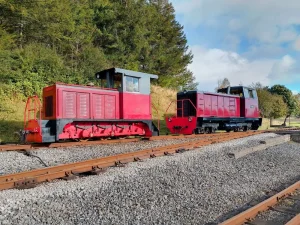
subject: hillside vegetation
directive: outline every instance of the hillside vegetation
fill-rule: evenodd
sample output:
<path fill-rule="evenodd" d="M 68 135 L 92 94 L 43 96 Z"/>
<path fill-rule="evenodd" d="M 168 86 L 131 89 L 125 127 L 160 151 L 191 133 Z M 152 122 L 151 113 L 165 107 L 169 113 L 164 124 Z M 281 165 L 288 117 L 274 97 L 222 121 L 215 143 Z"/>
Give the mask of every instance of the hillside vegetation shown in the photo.
<path fill-rule="evenodd" d="M 172 4 L 167 0 L 79 0 L 75 1 L 63 0 L 52 0 L 42 1 L 28 0 L 24 1 L 16 0 L 0 0 L 0 130 L 0 141 L 15 141 L 14 132 L 22 128 L 25 103 L 27 97 L 36 94 L 41 95 L 42 88 L 57 82 L 77 84 L 97 83 L 94 78 L 95 73 L 107 68 L 116 67 L 159 75 L 159 79 L 152 84 L 175 90 L 184 89 L 194 89 L 197 85 L 193 74 L 186 68 L 192 61 L 192 53 L 188 50 L 187 41 L 182 27 L 175 19 L 175 13 Z M 158 110 L 154 112 L 154 117 L 162 119 L 163 112 L 173 97 L 172 91 L 165 91 L 157 86 L 152 86 L 153 101 Z M 162 95 L 168 96 L 166 100 Z"/>
<path fill-rule="evenodd" d="M 42 87 L 58 81 L 67 83 L 86 84 L 90 81 L 94 82 L 94 74 L 98 71 L 112 67 L 117 67 L 155 74 L 159 75 L 159 80 L 155 82 L 161 86 L 177 89 L 186 88 L 195 88 L 194 75 L 186 68 L 192 61 L 192 54 L 188 50 L 187 41 L 182 27 L 175 19 L 174 7 L 166 0 L 139 0 L 135 1 L 105 0 L 80 0 L 76 1 L 60 0 L 37 1 L 31 0 L 22 1 L 16 0 L 0 0 L 0 88 L 4 83 L 10 91 L 5 93 L 9 98 L 11 92 L 20 93 L 26 96 L 41 92 Z"/>
<path fill-rule="evenodd" d="M 24 112 L 25 107 L 25 103 L 23 99 L 17 98 L 9 98 L 4 95 L 0 94 L 1 101 L 0 106 L 0 143 L 3 142 L 14 142 L 18 140 L 17 135 L 14 133 L 17 132 L 23 128 Z"/>

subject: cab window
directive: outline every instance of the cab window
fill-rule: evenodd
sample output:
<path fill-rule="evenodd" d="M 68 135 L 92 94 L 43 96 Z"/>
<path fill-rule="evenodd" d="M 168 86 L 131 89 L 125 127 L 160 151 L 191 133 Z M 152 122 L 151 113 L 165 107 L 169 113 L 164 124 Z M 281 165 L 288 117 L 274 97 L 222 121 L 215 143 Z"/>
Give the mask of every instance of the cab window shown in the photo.
<path fill-rule="evenodd" d="M 100 87 L 104 88 L 117 89 L 121 89 L 122 87 L 122 74 L 120 73 L 110 74 L 112 73 L 108 73 L 104 74 L 99 74 L 95 77 L 98 79 L 100 79 Z"/>
<path fill-rule="evenodd" d="M 135 77 L 126 76 L 126 91 L 131 92 L 139 92 L 139 79 Z"/>
<path fill-rule="evenodd" d="M 113 88 L 118 89 L 122 87 L 122 74 L 116 73 L 115 75 L 114 73 L 113 80 Z"/>
<path fill-rule="evenodd" d="M 48 96 L 44 98 L 45 106 L 45 117 L 52 117 L 53 115 L 53 96 Z"/>
<path fill-rule="evenodd" d="M 230 94 L 235 95 L 242 97 L 244 97 L 243 88 L 241 87 L 237 88 L 231 88 L 230 90 Z"/>
<path fill-rule="evenodd" d="M 254 95 L 253 90 L 248 90 L 249 96 L 250 98 L 254 98 Z"/>

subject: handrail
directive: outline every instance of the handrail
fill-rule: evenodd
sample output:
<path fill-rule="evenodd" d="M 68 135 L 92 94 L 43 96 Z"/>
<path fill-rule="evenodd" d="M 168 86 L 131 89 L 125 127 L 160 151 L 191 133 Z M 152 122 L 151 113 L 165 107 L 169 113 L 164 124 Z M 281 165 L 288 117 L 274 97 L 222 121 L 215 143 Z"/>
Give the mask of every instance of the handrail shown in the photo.
<path fill-rule="evenodd" d="M 41 103 L 38 97 L 38 96 L 35 95 L 33 96 L 28 97 L 26 104 L 24 115 L 24 129 L 25 131 L 26 127 L 28 121 L 33 119 L 34 120 L 38 120 L 39 124 L 40 125 L 41 125 L 40 120 L 41 122 Z M 37 112 L 39 112 L 39 118 L 37 118 Z M 33 108 L 31 108 L 32 104 L 33 102 Z M 33 111 L 33 115 L 31 118 L 32 113 Z"/>
<path fill-rule="evenodd" d="M 183 103 L 185 101 L 186 101 L 190 102 L 193 107 L 194 107 L 196 113 L 195 117 L 197 114 L 197 109 L 196 107 L 190 99 L 183 99 L 179 100 L 175 100 L 170 103 L 165 113 L 165 114 L 167 113 L 169 109 L 172 104 L 172 103 L 177 102 L 182 102 L 182 108 L 178 108 L 182 110 L 182 115 L 181 113 L 182 117 L 181 115 L 182 118 L 184 114 L 183 113 L 183 108 L 184 110 Z M 178 118 L 178 109 L 176 105 L 176 115 Z"/>

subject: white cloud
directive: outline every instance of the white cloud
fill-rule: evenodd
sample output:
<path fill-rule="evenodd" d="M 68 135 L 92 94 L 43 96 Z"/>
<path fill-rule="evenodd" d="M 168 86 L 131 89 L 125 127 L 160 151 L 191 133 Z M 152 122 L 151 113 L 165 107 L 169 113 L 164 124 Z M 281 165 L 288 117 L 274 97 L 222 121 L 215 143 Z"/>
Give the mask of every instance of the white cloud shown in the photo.
<path fill-rule="evenodd" d="M 293 68 L 296 62 L 291 56 L 287 55 L 285 55 L 282 59 L 274 64 L 268 77 L 272 79 L 288 80 L 294 77 L 289 73 L 293 70 Z"/>
<path fill-rule="evenodd" d="M 232 50 L 236 50 L 240 43 L 240 40 L 237 36 L 229 34 L 226 37 L 225 35 L 224 42 L 226 44 L 227 48 L 228 48 Z"/>
<path fill-rule="evenodd" d="M 243 56 L 249 59 L 262 58 L 272 58 L 286 54 L 287 50 L 281 46 L 273 45 L 269 44 L 265 44 L 263 45 L 258 45 L 250 46 L 248 51 L 247 52 L 243 54 Z"/>
<path fill-rule="evenodd" d="M 218 79 L 227 77 L 233 86 L 241 83 L 246 86 L 254 82 L 260 82 L 264 85 L 271 85 L 277 83 L 285 84 L 293 82 L 300 81 L 300 66 L 295 62 L 299 59 L 290 56 L 295 50 L 300 51 L 300 32 L 296 30 L 295 25 L 300 25 L 300 7 L 299 0 L 288 0 L 284 1 L 266 0 L 198 0 L 170 0 L 174 6 L 178 17 L 186 29 L 196 29 L 201 28 L 200 32 L 211 31 L 221 38 L 221 43 L 214 43 L 208 38 L 206 43 L 199 43 L 191 47 L 194 55 L 193 63 L 189 67 L 196 77 L 200 89 L 212 91 L 216 87 Z M 201 46 L 214 46 L 214 44 L 221 47 L 217 47 L 223 49 L 206 49 Z M 240 54 L 236 53 L 239 49 L 238 47 L 243 47 L 244 52 Z"/>
<path fill-rule="evenodd" d="M 206 49 L 199 46 L 194 46 L 191 48 L 194 55 L 193 63 L 188 67 L 194 74 L 199 85 L 199 89 L 202 90 L 213 91 L 217 84 L 218 79 L 222 79 L 226 77 L 231 81 L 231 85 L 238 85 L 241 83 L 244 85 L 249 85 L 253 82 L 260 82 L 265 85 L 268 85 L 270 82 L 268 75 L 272 67 L 276 60 L 258 60 L 250 61 L 245 58 L 234 52 L 230 52 L 219 49 Z"/>
<path fill-rule="evenodd" d="M 243 26 L 240 20 L 236 19 L 231 19 L 228 24 L 229 29 L 233 31 L 239 30 Z"/>
<path fill-rule="evenodd" d="M 294 46 L 295 50 L 300 51 L 300 35 L 296 40 L 294 44 Z"/>
<path fill-rule="evenodd" d="M 213 91 L 217 84 L 217 81 L 226 77 L 231 81 L 231 85 L 238 85 L 241 83 L 246 86 L 256 82 L 260 82 L 264 85 L 271 85 L 276 83 L 289 82 L 298 78 L 293 73 L 295 68 L 294 66 L 296 62 L 291 56 L 285 55 L 281 60 L 271 59 L 260 59 L 251 61 L 234 52 L 225 51 L 220 49 L 206 49 L 198 45 L 191 48 L 194 55 L 193 63 L 188 67 L 194 74 L 199 85 L 199 90 Z"/>
<path fill-rule="evenodd" d="M 292 25 L 300 24 L 300 7 L 299 0 L 276 1 L 272 0 L 254 0 L 250 1 L 240 0 L 178 0 L 171 0 L 176 10 L 176 14 L 183 16 L 183 22 L 185 26 L 191 26 L 196 27 L 199 25 L 211 25 L 216 26 L 228 32 L 242 32 L 250 38 L 266 43 L 273 43 L 294 41 L 297 35 L 297 33 Z M 219 21 L 216 23 L 212 23 L 212 21 Z"/>

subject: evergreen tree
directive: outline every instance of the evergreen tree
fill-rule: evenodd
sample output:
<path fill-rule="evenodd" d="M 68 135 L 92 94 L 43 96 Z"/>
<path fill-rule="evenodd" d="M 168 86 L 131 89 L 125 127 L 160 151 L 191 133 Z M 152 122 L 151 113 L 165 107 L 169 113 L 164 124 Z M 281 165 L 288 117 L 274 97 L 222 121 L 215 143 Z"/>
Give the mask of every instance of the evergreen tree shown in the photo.
<path fill-rule="evenodd" d="M 9 85 L 16 92 L 20 91 L 27 95 L 40 91 L 43 86 L 57 81 L 83 84 L 94 80 L 94 72 L 110 67 L 118 67 L 151 73 L 159 75 L 159 84 L 165 87 L 191 89 L 195 89 L 197 85 L 194 75 L 186 68 L 192 61 L 192 54 L 188 50 L 187 41 L 181 25 L 176 21 L 174 8 L 168 0 L 79 0 L 75 1 L 63 0 L 49 0 L 45 1 L 25 0 L 0 0 L 0 60 L 1 64 L 0 73 L 0 83 Z"/>

